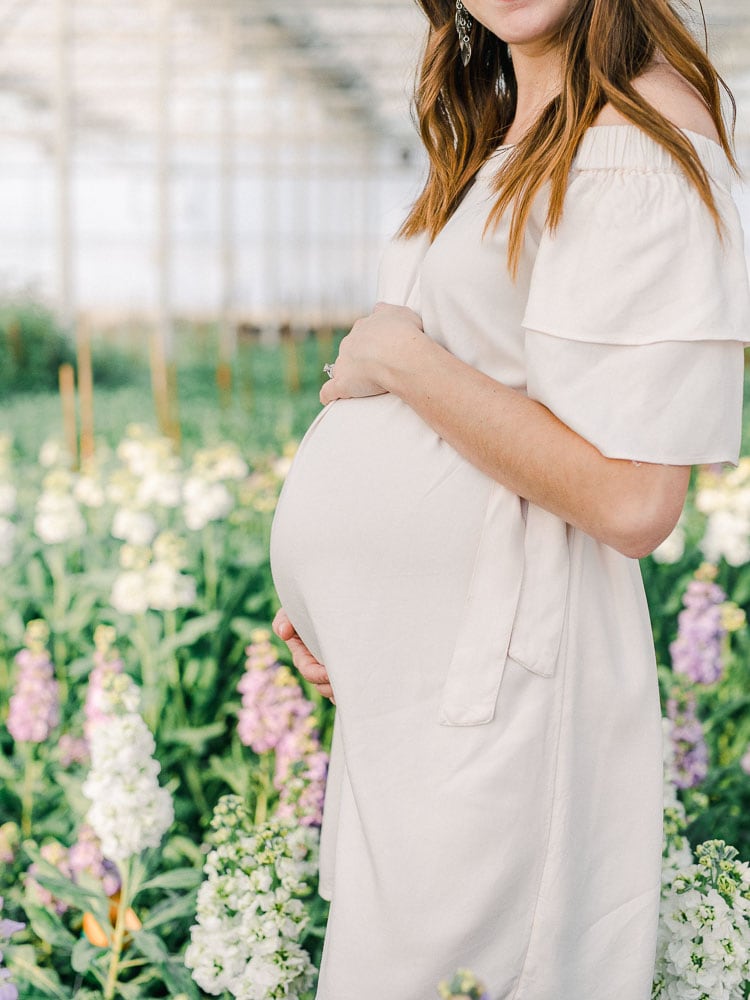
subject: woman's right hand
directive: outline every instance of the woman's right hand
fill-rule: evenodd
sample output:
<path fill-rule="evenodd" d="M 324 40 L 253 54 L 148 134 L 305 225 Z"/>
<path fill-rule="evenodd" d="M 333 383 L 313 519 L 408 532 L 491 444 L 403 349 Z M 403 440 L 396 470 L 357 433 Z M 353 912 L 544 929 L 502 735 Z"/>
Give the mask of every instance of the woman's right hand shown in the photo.
<path fill-rule="evenodd" d="M 280 609 L 273 620 L 272 627 L 275 634 L 286 643 L 291 653 L 294 666 L 306 680 L 313 684 L 320 694 L 329 699 L 335 704 L 335 700 L 329 678 L 325 667 L 317 661 L 300 638 L 284 610 Z"/>

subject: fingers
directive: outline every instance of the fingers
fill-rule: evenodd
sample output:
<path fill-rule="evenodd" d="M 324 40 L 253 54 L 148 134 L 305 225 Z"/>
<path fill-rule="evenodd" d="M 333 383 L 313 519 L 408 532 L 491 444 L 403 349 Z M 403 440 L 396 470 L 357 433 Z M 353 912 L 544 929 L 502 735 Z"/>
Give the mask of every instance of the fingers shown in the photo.
<path fill-rule="evenodd" d="M 272 624 L 272 629 L 277 636 L 285 642 L 290 638 L 296 634 L 291 622 L 282 607 L 277 613 Z"/>
<path fill-rule="evenodd" d="M 317 689 L 322 696 L 328 698 L 335 703 L 333 692 L 326 669 L 313 655 L 298 635 L 284 610 L 280 609 L 273 620 L 272 627 L 276 635 L 286 643 L 292 655 L 293 664 L 300 674 Z"/>
<path fill-rule="evenodd" d="M 296 635 L 286 642 L 290 650 L 295 668 L 299 671 L 306 680 L 315 685 L 329 683 L 328 675 L 325 667 L 317 661 L 299 637 Z"/>

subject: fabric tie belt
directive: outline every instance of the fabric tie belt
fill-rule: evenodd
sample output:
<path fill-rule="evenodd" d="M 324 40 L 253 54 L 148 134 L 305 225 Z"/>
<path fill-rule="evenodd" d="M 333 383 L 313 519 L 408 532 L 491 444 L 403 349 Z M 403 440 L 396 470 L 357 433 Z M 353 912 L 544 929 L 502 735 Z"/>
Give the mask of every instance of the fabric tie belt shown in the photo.
<path fill-rule="evenodd" d="M 556 668 L 566 610 L 569 575 L 568 527 L 561 519 L 530 503 L 524 520 L 520 498 L 494 482 L 490 489 L 482 532 L 475 559 L 472 577 L 442 694 L 439 717 L 440 724 L 451 726 L 469 726 L 489 723 L 493 718 L 505 666 L 509 658 L 536 674 L 551 678 Z"/>

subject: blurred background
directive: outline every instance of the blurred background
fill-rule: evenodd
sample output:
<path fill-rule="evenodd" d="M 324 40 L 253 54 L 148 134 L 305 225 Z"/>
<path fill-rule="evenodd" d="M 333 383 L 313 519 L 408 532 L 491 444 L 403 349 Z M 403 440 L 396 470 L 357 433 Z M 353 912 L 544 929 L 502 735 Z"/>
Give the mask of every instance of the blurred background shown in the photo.
<path fill-rule="evenodd" d="M 378 254 L 418 189 L 424 168 L 408 106 L 423 33 L 423 18 L 411 0 L 63 0 L 0 0 L 0 297 L 46 305 L 63 331 L 150 354 L 165 372 L 196 328 L 215 352 L 219 382 L 227 387 L 241 338 L 275 339 L 280 332 L 296 339 L 346 326 L 373 303 Z M 704 0 L 712 55 L 734 90 L 739 108 L 737 143 L 741 162 L 750 165 L 750 8 L 745 0 Z M 742 189 L 737 194 L 749 230 L 750 199 Z"/>

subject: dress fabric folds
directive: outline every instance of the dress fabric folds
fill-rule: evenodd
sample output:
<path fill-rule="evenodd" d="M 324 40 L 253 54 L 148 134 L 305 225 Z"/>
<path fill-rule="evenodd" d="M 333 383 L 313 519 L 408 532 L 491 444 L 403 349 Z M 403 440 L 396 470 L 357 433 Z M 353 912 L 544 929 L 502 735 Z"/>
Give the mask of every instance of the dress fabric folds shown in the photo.
<path fill-rule="evenodd" d="M 338 704 L 321 847 L 321 892 L 332 900 L 317 1000 L 434 1000 L 437 983 L 460 967 L 472 968 L 496 1000 L 650 1000 L 660 886 L 662 791 L 661 725 L 651 628 L 638 564 L 498 485 L 469 464 L 395 396 L 336 401 L 322 411 L 303 440 L 280 498 L 271 541 L 272 568 L 280 600 L 307 646 L 327 666 Z M 586 132 L 572 168 L 562 224 L 549 234 L 541 198 L 531 214 L 517 280 L 506 272 L 507 222 L 482 235 L 493 197 L 492 178 L 514 150 L 503 146 L 486 162 L 452 218 L 432 243 L 421 237 L 392 243 L 382 260 L 378 298 L 417 310 L 426 333 L 469 364 L 538 400 L 608 457 L 655 463 L 737 462 L 741 421 L 743 349 L 750 327 L 750 309 L 741 229 L 729 191 L 731 170 L 719 146 L 687 131 L 709 175 L 723 223 L 720 237 L 709 213 L 669 155 L 632 126 L 603 126 Z"/>

